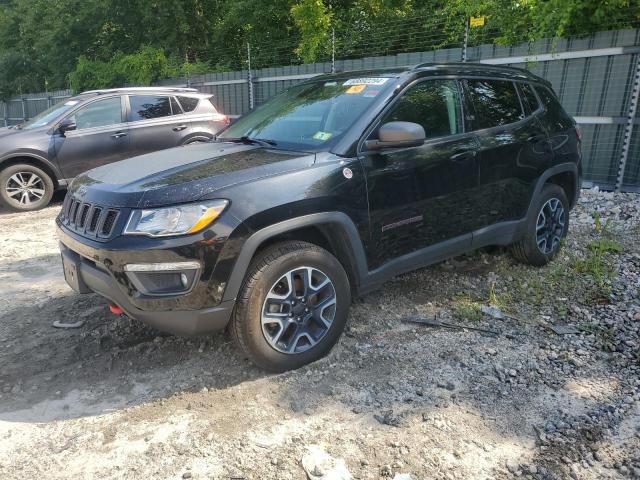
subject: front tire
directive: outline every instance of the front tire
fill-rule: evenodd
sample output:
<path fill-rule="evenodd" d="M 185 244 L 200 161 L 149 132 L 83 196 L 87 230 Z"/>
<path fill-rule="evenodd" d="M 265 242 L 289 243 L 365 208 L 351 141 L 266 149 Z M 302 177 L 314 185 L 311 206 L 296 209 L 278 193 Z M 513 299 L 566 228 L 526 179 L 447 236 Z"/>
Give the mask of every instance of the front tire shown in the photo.
<path fill-rule="evenodd" d="M 522 263 L 537 266 L 543 266 L 549 263 L 557 254 L 568 232 L 569 224 L 569 204 L 565 192 L 560 186 L 553 184 L 545 184 L 538 198 L 534 202 L 531 216 L 527 219 L 526 234 L 511 246 L 511 251 L 514 257 Z"/>
<path fill-rule="evenodd" d="M 49 204 L 54 192 L 54 184 L 52 179 L 46 172 L 39 168 L 29 164 L 14 164 L 0 171 L 0 199 L 2 203 L 12 210 L 17 211 L 28 211 L 39 210 Z"/>
<path fill-rule="evenodd" d="M 267 248 L 255 257 L 248 270 L 234 312 L 230 328 L 235 339 L 241 348 L 256 365 L 269 371 L 280 372 L 299 368 L 326 355 L 338 340 L 346 324 L 351 300 L 350 287 L 347 275 L 339 261 L 327 251 L 311 243 L 292 241 L 277 244 Z"/>

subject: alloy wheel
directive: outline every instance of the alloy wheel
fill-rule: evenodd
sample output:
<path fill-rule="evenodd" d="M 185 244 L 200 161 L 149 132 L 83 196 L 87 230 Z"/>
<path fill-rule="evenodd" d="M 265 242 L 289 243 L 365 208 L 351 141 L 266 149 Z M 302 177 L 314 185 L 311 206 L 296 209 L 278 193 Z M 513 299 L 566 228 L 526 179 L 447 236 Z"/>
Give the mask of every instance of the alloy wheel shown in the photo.
<path fill-rule="evenodd" d="M 265 338 L 272 348 L 282 353 L 289 354 L 295 354 L 303 352 L 315 346 L 327 333 L 330 329 L 336 313 L 336 293 L 334 285 L 328 276 L 318 269 L 307 266 L 303 266 L 289 271 L 277 280 L 268 292 L 262 308 L 262 330 Z"/>
<path fill-rule="evenodd" d="M 536 227 L 536 239 L 538 248 L 542 254 L 548 255 L 553 252 L 559 247 L 564 230 L 566 219 L 565 210 L 561 201 L 556 198 L 551 198 L 542 207 L 537 218 Z"/>
<path fill-rule="evenodd" d="M 5 190 L 8 197 L 20 205 L 30 205 L 39 201 L 45 196 L 45 184 L 42 178 L 33 172 L 17 172 L 8 179 L 5 186 Z"/>

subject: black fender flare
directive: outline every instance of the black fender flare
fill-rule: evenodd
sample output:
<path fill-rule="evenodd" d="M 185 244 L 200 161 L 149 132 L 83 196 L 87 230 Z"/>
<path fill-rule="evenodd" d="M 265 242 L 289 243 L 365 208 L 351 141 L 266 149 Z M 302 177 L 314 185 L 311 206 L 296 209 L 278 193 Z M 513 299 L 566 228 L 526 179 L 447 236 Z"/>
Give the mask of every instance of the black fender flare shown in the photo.
<path fill-rule="evenodd" d="M 549 179 L 557 174 L 569 172 L 574 175 L 574 183 L 576 191 L 574 194 L 574 203 L 570 206 L 572 209 L 577 201 L 580 188 L 581 188 L 578 167 L 576 163 L 566 162 L 552 166 L 541 174 L 537 181 L 527 209 L 526 219 L 532 214 L 533 205 L 536 199 Z"/>
<path fill-rule="evenodd" d="M 341 233 L 345 235 L 351 250 L 350 255 L 353 262 L 355 280 L 361 282 L 366 278 L 368 273 L 366 257 L 361 238 L 355 225 L 349 216 L 342 212 L 322 212 L 302 216 L 282 221 L 269 226 L 255 232 L 245 241 L 235 263 L 228 281 L 222 301 L 235 300 L 239 292 L 250 263 L 258 248 L 266 241 L 278 235 L 306 227 L 313 226 L 330 225 L 341 229 Z"/>

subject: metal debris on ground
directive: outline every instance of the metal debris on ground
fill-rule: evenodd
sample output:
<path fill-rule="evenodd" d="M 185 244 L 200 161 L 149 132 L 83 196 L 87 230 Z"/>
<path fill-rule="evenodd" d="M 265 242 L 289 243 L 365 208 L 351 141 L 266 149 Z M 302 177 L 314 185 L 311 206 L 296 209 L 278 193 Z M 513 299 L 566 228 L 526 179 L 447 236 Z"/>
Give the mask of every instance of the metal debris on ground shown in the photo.
<path fill-rule="evenodd" d="M 431 319 L 420 317 L 414 316 L 416 317 L 410 317 L 403 319 L 403 323 L 413 323 L 427 326 L 443 328 L 462 330 L 471 330 L 496 335 L 500 335 L 500 332 L 488 329 L 444 322 L 437 320 L 435 316 Z"/>
<path fill-rule="evenodd" d="M 578 334 L 580 332 L 579 331 L 576 327 L 572 325 L 560 324 L 554 324 L 549 326 L 549 327 L 552 331 L 558 335 Z"/>
<path fill-rule="evenodd" d="M 65 323 L 58 320 L 57 320 L 53 322 L 52 326 L 56 328 L 67 329 L 73 329 L 82 327 L 86 321 L 82 320 L 71 323 Z"/>

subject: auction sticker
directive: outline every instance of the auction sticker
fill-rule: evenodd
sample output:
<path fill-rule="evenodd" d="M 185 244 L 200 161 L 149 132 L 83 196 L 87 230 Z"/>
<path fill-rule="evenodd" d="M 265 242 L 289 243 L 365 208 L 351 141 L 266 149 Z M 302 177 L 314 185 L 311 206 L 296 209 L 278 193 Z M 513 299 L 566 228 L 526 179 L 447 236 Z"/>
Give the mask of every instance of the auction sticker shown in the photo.
<path fill-rule="evenodd" d="M 360 84 L 358 85 L 353 85 L 348 88 L 345 93 L 350 94 L 357 94 L 362 92 L 367 86 L 367 85 Z"/>
<path fill-rule="evenodd" d="M 344 82 L 342 86 L 361 85 L 382 85 L 386 83 L 390 78 L 378 77 L 367 77 L 365 78 L 358 78 L 350 79 Z"/>

